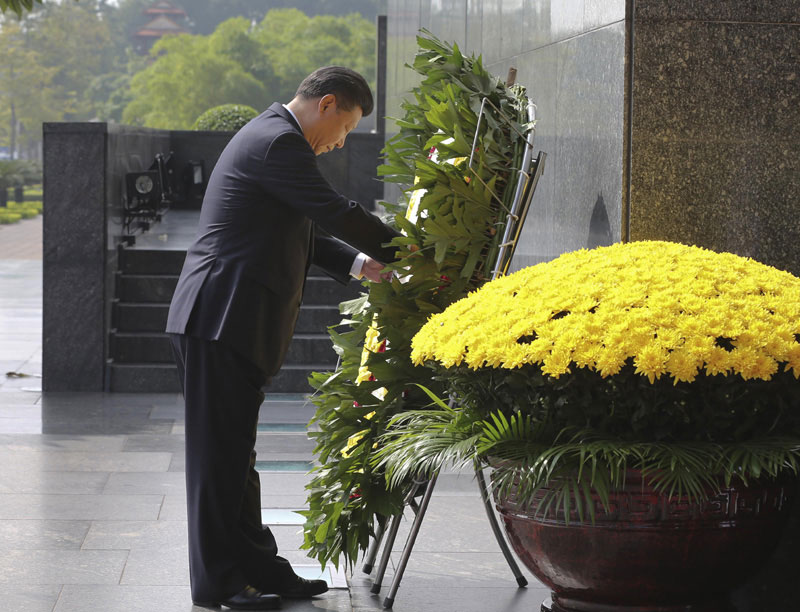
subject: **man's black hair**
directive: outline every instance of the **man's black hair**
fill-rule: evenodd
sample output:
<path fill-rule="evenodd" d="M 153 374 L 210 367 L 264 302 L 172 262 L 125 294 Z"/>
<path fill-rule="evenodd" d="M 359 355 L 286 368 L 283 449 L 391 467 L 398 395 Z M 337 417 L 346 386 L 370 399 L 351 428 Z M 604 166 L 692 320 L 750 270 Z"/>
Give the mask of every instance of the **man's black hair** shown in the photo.
<path fill-rule="evenodd" d="M 351 111 L 355 105 L 362 109 L 362 116 L 366 117 L 372 112 L 374 105 L 372 93 L 365 79 L 358 73 L 350 69 L 339 66 L 328 66 L 317 69 L 303 80 L 297 90 L 296 95 L 305 99 L 318 98 L 328 94 L 335 94 L 337 101 L 337 106 L 345 111 Z"/>

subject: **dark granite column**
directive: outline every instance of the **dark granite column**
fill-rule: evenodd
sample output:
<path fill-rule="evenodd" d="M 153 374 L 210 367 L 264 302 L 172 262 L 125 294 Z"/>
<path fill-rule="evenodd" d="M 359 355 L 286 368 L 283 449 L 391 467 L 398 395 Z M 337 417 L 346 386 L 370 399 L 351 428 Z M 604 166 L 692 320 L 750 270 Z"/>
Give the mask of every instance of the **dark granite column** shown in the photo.
<path fill-rule="evenodd" d="M 377 51 L 376 106 L 375 131 L 381 135 L 385 134 L 386 128 L 386 96 L 387 42 L 387 15 L 379 15 L 376 20 L 377 38 Z"/>
<path fill-rule="evenodd" d="M 633 31 L 633 92 L 630 238 L 634 240 L 665 239 L 737 253 L 800 275 L 800 70 L 800 5 L 796 0 L 701 2 L 693 0 L 636 0 Z"/>
<path fill-rule="evenodd" d="M 103 389 L 104 375 L 104 347 L 105 337 L 104 288 L 106 245 L 105 176 L 106 148 L 106 125 L 99 123 L 44 123 L 43 282 L 43 391 L 98 391 Z"/>

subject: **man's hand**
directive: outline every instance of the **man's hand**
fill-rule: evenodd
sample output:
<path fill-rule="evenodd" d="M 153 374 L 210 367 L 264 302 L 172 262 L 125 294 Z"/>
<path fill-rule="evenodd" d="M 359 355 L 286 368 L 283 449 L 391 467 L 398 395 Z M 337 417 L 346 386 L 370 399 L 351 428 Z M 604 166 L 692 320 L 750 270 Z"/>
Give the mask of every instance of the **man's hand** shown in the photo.
<path fill-rule="evenodd" d="M 390 270 L 383 271 L 385 266 L 381 263 L 367 256 L 362 266 L 361 274 L 369 280 L 373 282 L 381 282 L 390 280 L 392 276 L 392 271 Z"/>

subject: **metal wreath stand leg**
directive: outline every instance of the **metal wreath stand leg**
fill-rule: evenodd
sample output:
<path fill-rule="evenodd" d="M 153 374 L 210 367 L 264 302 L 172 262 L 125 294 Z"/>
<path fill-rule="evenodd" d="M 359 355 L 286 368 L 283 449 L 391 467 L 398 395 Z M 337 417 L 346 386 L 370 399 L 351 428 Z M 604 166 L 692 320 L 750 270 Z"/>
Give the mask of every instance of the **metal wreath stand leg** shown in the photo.
<path fill-rule="evenodd" d="M 526 144 L 514 198 L 492 275 L 492 280 L 507 272 L 531 202 L 534 191 L 544 169 L 545 153 L 540 151 L 534 160 L 533 155 L 535 104 L 528 99 L 528 115 L 531 126 L 524 136 Z M 383 604 L 383 608 L 391 608 L 428 507 L 438 477 L 437 473 L 429 479 L 415 480 L 404 500 L 404 505 L 412 508 L 415 516 L 391 584 Z M 375 594 L 379 593 L 403 516 L 402 512 L 391 518 L 387 530 L 384 525 L 378 529 L 368 551 L 363 568 L 364 573 L 370 574 L 385 534 L 386 536 L 383 551 L 371 592 Z M 475 474 L 482 500 L 492 531 L 505 558 L 520 588 L 527 585 L 527 580 L 521 572 L 504 536 L 491 500 L 482 465 L 475 464 Z M 510 122 L 503 112 L 492 104 L 487 97 L 482 102 L 472 148 L 474 152 L 482 117 L 487 104 L 493 107 L 505 120 Z M 468 168 L 472 169 L 473 160 L 471 155 Z M 417 505 L 416 498 L 422 495 L 421 501 Z M 451 398 L 450 405 L 454 406 L 455 400 Z"/>

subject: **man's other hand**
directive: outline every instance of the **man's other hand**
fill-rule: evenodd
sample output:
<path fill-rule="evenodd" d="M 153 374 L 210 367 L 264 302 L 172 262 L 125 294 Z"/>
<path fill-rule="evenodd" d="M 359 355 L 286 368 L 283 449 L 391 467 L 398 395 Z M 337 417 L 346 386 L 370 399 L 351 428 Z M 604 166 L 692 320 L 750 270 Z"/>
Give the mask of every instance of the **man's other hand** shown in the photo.
<path fill-rule="evenodd" d="M 369 280 L 373 282 L 381 282 L 390 280 L 392 276 L 392 270 L 384 270 L 385 266 L 380 262 L 373 259 L 367 256 L 362 266 L 361 274 Z"/>

